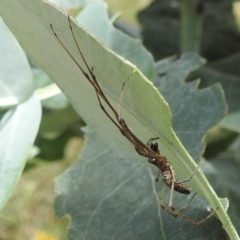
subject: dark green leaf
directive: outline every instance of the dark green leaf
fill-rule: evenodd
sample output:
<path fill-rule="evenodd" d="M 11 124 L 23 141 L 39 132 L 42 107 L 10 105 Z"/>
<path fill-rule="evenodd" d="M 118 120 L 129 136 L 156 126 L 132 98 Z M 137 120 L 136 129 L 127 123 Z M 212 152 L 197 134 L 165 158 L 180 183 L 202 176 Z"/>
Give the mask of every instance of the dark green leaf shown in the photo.
<path fill-rule="evenodd" d="M 205 147 L 203 139 L 209 129 L 219 122 L 223 118 L 226 113 L 227 109 L 225 102 L 224 95 L 220 85 L 215 83 L 215 85 L 202 90 L 198 90 L 199 80 L 189 83 L 185 83 L 185 80 L 189 73 L 195 69 L 200 67 L 205 61 L 194 54 L 185 54 L 179 59 L 167 59 L 157 63 L 156 70 L 157 75 L 154 79 L 154 83 L 161 92 L 169 104 L 173 115 L 173 127 L 176 133 L 192 157 L 196 160 L 198 160 L 202 154 Z M 195 79 L 199 76 L 195 73 Z"/>

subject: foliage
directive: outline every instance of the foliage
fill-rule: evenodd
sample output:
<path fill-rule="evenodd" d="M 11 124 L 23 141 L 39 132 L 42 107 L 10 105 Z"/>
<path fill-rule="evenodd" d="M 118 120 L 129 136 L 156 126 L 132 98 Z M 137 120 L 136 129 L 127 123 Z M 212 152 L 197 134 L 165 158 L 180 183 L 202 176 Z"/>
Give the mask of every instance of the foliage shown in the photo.
<path fill-rule="evenodd" d="M 201 170 L 196 173 L 189 186 L 198 194 L 185 213 L 192 219 L 199 220 L 208 214 L 207 208 L 209 203 L 213 211 L 218 206 L 217 214 L 219 218 L 213 217 L 196 229 L 180 218 L 174 219 L 160 208 L 158 202 L 159 183 L 154 182 L 155 169 L 147 165 L 145 158 L 140 157 L 129 143 L 103 113 L 99 107 L 95 92 L 72 60 L 56 40 L 50 27 L 51 23 L 61 40 L 81 66 L 84 64 L 78 53 L 69 28 L 66 15 L 54 5 L 39 0 L 25 1 L 8 0 L 0 2 L 0 13 L 4 20 L 33 61 L 45 71 L 55 81 L 77 112 L 89 126 L 83 129 L 86 139 L 85 147 L 78 161 L 64 174 L 58 178 L 56 187 L 58 195 L 55 202 L 55 209 L 58 216 L 70 215 L 72 220 L 68 235 L 70 239 L 106 239 L 110 238 L 123 239 L 175 239 L 177 233 L 179 239 L 210 237 L 223 240 L 226 236 L 226 232 L 231 239 L 237 239 L 237 234 L 226 212 L 228 201 L 217 197 Z M 159 142 L 161 154 L 165 155 L 174 166 L 179 180 L 186 179 L 195 170 L 196 165 L 193 159 L 198 162 L 204 150 L 204 144 L 202 140 L 209 130 L 221 120 L 226 113 L 226 99 L 229 103 L 230 115 L 221 122 L 218 129 L 226 128 L 238 132 L 238 104 L 232 93 L 238 89 L 236 77 L 227 85 L 228 74 L 219 76 L 218 72 L 222 66 L 226 67 L 225 61 L 213 63 L 206 68 L 199 68 L 205 61 L 195 53 L 185 52 L 178 58 L 174 57 L 164 59 L 154 64 L 152 57 L 141 44 L 139 40 L 131 39 L 114 28 L 112 22 L 108 20 L 106 4 L 100 3 L 86 7 L 76 18 L 84 28 L 72 23 L 79 44 L 89 65 L 93 70 L 102 88 L 116 109 L 119 109 L 119 99 L 122 83 L 126 82 L 121 109 L 121 114 L 136 135 L 145 143 L 151 137 L 160 137 Z M 20 76 L 28 82 L 24 88 L 20 83 L 15 92 L 13 81 L 7 86 L 9 72 L 15 73 L 16 66 L 8 67 L 8 72 L 2 72 L 3 84 L 14 93 L 14 98 L 10 98 L 9 90 L 4 92 L 4 107 L 10 109 L 2 114 L 1 140 L 10 135 L 10 141 L 4 142 L 6 147 L 1 149 L 1 176 L 4 190 L 0 200 L 3 206 L 9 197 L 23 169 L 30 143 L 33 141 L 40 118 L 39 100 L 33 95 L 33 83 L 41 82 L 36 93 L 45 107 L 44 116 L 36 143 L 40 147 L 42 159 L 59 159 L 63 154 L 63 148 L 68 139 L 76 134 L 76 122 L 80 121 L 70 108 L 66 108 L 67 100 L 49 78 L 33 66 L 34 81 L 26 63 L 27 78 Z M 201 160 L 201 167 L 216 191 L 223 197 L 229 197 L 231 204 L 237 203 L 238 189 L 230 188 L 231 184 L 223 184 L 221 176 L 230 176 L 214 172 L 220 164 L 226 164 L 226 158 L 238 166 L 235 155 L 239 141 L 228 143 L 228 155 L 225 147 L 211 154 L 211 144 L 218 142 L 219 134 L 212 132 L 208 137 L 208 152 L 214 164 Z M 20 109 L 21 106 L 30 111 L 24 112 L 24 116 L 32 116 L 27 118 L 15 118 L 13 124 L 8 117 L 14 109 Z M 186 203 L 186 196 L 174 194 L 174 203 L 178 209 Z M 230 207 L 230 213 L 237 230 L 239 225 L 237 214 Z M 23 131 L 8 135 L 14 124 Z M 36 107 L 25 105 L 34 97 Z M 23 132 L 26 138 L 24 146 L 19 143 Z M 48 112 L 58 113 L 49 120 Z M 5 169 L 11 169 L 13 164 L 14 170 L 10 175 Z M 135 66 L 125 59 L 115 54 L 120 54 L 135 64 Z M 223 136 L 220 141 L 224 145 L 227 137 Z M 221 82 L 226 94 L 225 98 L 221 85 L 215 82 Z M 13 179 L 10 183 L 5 184 L 7 178 Z M 18 159 L 9 165 L 9 159 Z M 13 15 L 15 9 L 20 9 L 18 14 Z M 165 198 L 166 206 L 169 198 L 166 193 Z M 203 76 L 203 81 L 196 80 L 199 76 Z M 197 89 L 198 85 L 206 87 L 201 90 Z M 145 76 L 152 79 L 155 87 Z M 14 149 L 16 145 L 18 151 L 6 151 Z M 226 166 L 225 173 L 229 173 Z M 189 83 L 184 82 L 188 78 Z"/>

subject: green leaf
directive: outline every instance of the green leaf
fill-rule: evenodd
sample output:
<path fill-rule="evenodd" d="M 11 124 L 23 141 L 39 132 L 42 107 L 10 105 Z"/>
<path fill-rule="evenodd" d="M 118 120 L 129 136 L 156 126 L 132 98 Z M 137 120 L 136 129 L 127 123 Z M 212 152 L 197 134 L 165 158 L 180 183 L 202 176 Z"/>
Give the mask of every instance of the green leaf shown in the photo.
<path fill-rule="evenodd" d="M 228 105 L 228 112 L 231 113 L 235 112 L 240 110 L 240 100 L 238 96 L 240 89 L 240 85 L 239 78 L 233 75 L 228 74 L 212 69 L 208 67 L 204 67 L 190 74 L 190 79 L 196 78 L 196 76 L 200 77 L 201 79 L 200 88 L 205 88 L 217 82 L 221 83 L 222 87 L 223 87 Z"/>
<path fill-rule="evenodd" d="M 104 0 L 77 0 L 79 1 L 73 0 L 54 0 L 50 1 L 52 2 L 64 9 L 75 9 L 80 7 L 83 6 L 90 4 L 97 3 L 97 2 L 101 2 Z"/>
<path fill-rule="evenodd" d="M 103 3 L 88 5 L 75 19 L 80 23 L 109 48 L 118 54 L 122 56 L 127 59 L 138 67 L 142 72 L 145 76 L 151 79 L 153 75 L 153 58 L 151 54 L 144 48 L 139 40 L 133 39 L 116 29 L 108 19 L 107 5 Z"/>
<path fill-rule="evenodd" d="M 7 108 L 13 105 L 15 105 L 25 100 L 31 96 L 33 90 L 31 69 L 30 68 L 25 55 L 18 43 L 1 18 L 0 19 L 0 40 L 1 38 L 0 50 L 0 108 Z"/>
<path fill-rule="evenodd" d="M 182 142 L 185 147 L 193 158 L 196 160 L 200 159 L 205 147 L 203 140 L 208 130 L 216 124 L 223 118 L 227 111 L 225 97 L 220 84 L 215 84 L 207 88 L 199 90 L 197 88 L 200 82 L 199 79 L 190 83 L 186 83 L 185 80 L 189 73 L 203 65 L 205 61 L 195 54 L 190 53 L 182 55 L 179 59 L 170 58 L 157 62 L 156 67 L 156 75 L 153 81 L 155 86 L 159 89 L 169 104 L 173 116 L 173 120 L 172 122 L 175 132 Z M 195 79 L 199 76 L 195 75 Z"/>
<path fill-rule="evenodd" d="M 41 115 L 41 107 L 37 98 L 32 95 L 33 91 L 32 76 L 31 70 L 27 61 L 25 54 L 12 34 L 4 23 L 0 17 L 0 36 L 1 40 L 0 49 L 1 54 L 0 55 L 0 106 L 3 108 L 8 108 L 13 105 L 17 105 L 1 115 L 0 136 L 0 209 L 3 207 L 11 195 L 22 173 L 26 161 L 28 157 L 39 126 Z"/>
<path fill-rule="evenodd" d="M 34 95 L 27 100 L 16 107 L 8 111 L 3 117 L 1 121 L 0 134 L 0 200 L 0 208 L 4 208 L 3 207 L 9 198 L 21 175 L 32 146 L 36 136 L 40 121 L 41 117 L 41 108 L 40 104 L 38 100 Z"/>
<path fill-rule="evenodd" d="M 60 193 L 55 202 L 55 206 L 58 216 L 71 215 L 72 219 L 72 223 L 69 230 L 69 239 L 73 240 L 80 239 L 176 239 L 176 233 L 179 239 L 202 239 L 205 237 L 213 236 L 217 239 L 224 239 L 226 233 L 222 228 L 220 222 L 214 217 L 210 219 L 204 224 L 197 227 L 191 225 L 180 218 L 174 218 L 164 211 L 160 209 L 158 195 L 162 183 L 155 183 L 156 169 L 140 162 L 123 157 L 120 159 L 103 143 L 99 142 L 99 137 L 85 129 L 88 140 L 81 155 L 81 159 L 67 172 L 58 180 L 57 191 Z M 192 203 L 190 207 L 185 211 L 186 215 L 197 221 L 203 218 L 210 213 L 206 210 L 207 202 L 198 196 Z M 179 194 L 175 194 L 174 199 L 174 204 L 179 208 L 186 204 L 188 198 Z M 165 202 L 167 205 L 169 199 L 168 190 L 166 195 Z"/>
<path fill-rule="evenodd" d="M 138 164 L 146 163 L 146 159 L 138 155 L 131 144 L 125 139 L 100 109 L 95 92 L 76 66 L 56 40 L 50 28 L 50 23 L 60 38 L 82 67 L 83 62 L 78 54 L 71 35 L 66 15 L 53 5 L 38 0 L 26 1 L 9 0 L 0 2 L 0 12 L 5 21 L 14 33 L 24 48 L 38 65 L 43 68 L 57 83 L 77 111 L 94 131 L 94 135 L 98 142 L 91 141 L 91 158 L 85 159 L 91 170 L 87 173 L 98 180 L 104 181 L 104 187 L 107 182 L 112 190 L 109 194 L 115 190 L 108 177 L 104 178 L 103 172 L 105 165 L 99 161 L 92 161 L 93 165 L 91 166 L 91 160 L 102 155 L 102 146 L 98 149 L 99 141 L 104 145 L 104 151 L 113 153 L 114 158 L 103 155 L 108 164 L 113 164 L 115 170 L 113 178 L 119 174 L 118 182 L 125 182 L 129 185 L 133 184 L 131 180 L 126 179 L 123 166 L 133 171 Z M 178 179 L 187 179 L 197 167 L 174 133 L 171 126 L 171 114 L 167 104 L 161 95 L 136 67 L 124 59 L 114 54 L 105 47 L 74 22 L 72 26 L 84 55 L 90 67 L 93 67 L 96 77 L 109 100 L 117 110 L 119 106 L 118 101 L 122 86 L 125 81 L 125 87 L 122 105 L 122 115 L 132 130 L 143 142 L 147 142 L 151 137 L 160 137 L 159 142 L 161 153 L 167 157 L 175 167 Z M 135 196 L 132 204 L 128 206 L 130 190 L 121 195 L 122 199 L 118 202 L 116 197 L 114 202 L 106 202 L 107 206 L 114 206 L 110 209 L 114 216 L 115 223 L 118 223 L 118 211 L 124 208 L 129 212 L 129 218 L 137 217 L 134 222 L 138 231 L 144 231 L 155 240 L 160 234 L 154 230 L 152 223 L 157 224 L 159 230 L 159 222 L 154 221 L 159 216 L 155 209 L 151 208 L 152 203 L 147 201 L 148 197 L 144 193 L 146 185 L 140 185 Z M 76 195 L 69 195 L 76 209 L 70 211 L 73 219 L 77 216 L 79 233 L 88 231 L 91 221 L 87 222 L 87 228 L 80 229 L 85 223 L 84 215 L 86 212 L 84 207 L 77 204 L 82 201 L 81 196 L 85 199 L 85 204 L 93 204 L 95 208 L 94 214 L 98 209 L 99 199 L 87 197 L 96 194 L 90 187 L 96 183 L 88 184 L 90 190 L 82 194 L 77 183 L 75 186 L 76 180 L 85 180 L 78 170 L 76 175 L 71 177 L 59 190 L 59 194 L 64 194 L 71 185 L 78 190 Z M 231 239 L 237 239 L 237 235 L 222 205 L 204 176 L 199 170 L 190 183 L 191 188 L 207 199 L 213 210 L 219 207 L 216 213 Z M 145 198 L 146 204 L 150 203 L 147 209 L 155 214 L 155 219 L 149 218 L 146 212 L 140 215 L 130 206 L 137 205 L 141 208 L 140 198 Z M 144 216 L 150 220 L 144 230 L 137 220 Z M 172 222 L 176 219 L 169 218 L 166 230 L 169 234 L 176 236 L 172 231 Z M 149 177 L 148 172 L 139 173 L 141 174 L 134 176 L 133 180 L 145 179 Z M 202 212 L 206 215 L 206 205 L 200 204 L 201 211 L 197 209 L 196 213 Z M 101 187 L 96 190 L 104 195 L 104 200 L 110 195 L 105 195 L 105 191 Z M 95 236 L 101 237 L 98 231 L 91 233 Z M 95 199 L 95 204 L 89 201 L 89 199 Z M 91 219 L 98 219 L 93 213 Z M 122 162 L 125 159 L 129 159 L 129 163 Z M 182 224 L 188 224 L 179 219 Z M 93 167 L 98 170 L 92 172 Z M 104 220 L 97 223 L 104 224 Z M 126 220 L 123 227 L 127 227 Z M 204 229 L 209 228 L 207 223 Z M 215 221 L 214 216 L 210 221 Z M 105 219 L 109 218 L 106 213 Z M 134 233 L 131 238 L 135 239 Z M 185 227 L 183 234 L 187 231 Z M 70 231 L 69 236 L 73 238 Z M 101 178 L 97 178 L 100 174 Z"/>
<path fill-rule="evenodd" d="M 192 79 L 199 77 L 201 78 L 200 86 L 201 88 L 205 88 L 213 84 L 218 83 L 216 82 L 221 83 L 222 86 L 224 90 L 226 97 L 226 101 L 228 105 L 228 112 L 229 114 L 227 116 L 220 124 L 222 127 L 233 130 L 237 132 L 239 131 L 239 126 L 238 122 L 239 116 L 238 112 L 240 111 L 240 100 L 239 96 L 240 88 L 240 82 L 238 77 L 233 75 L 227 74 L 220 71 L 215 70 L 208 67 L 203 67 L 198 70 L 191 73 L 189 78 Z"/>

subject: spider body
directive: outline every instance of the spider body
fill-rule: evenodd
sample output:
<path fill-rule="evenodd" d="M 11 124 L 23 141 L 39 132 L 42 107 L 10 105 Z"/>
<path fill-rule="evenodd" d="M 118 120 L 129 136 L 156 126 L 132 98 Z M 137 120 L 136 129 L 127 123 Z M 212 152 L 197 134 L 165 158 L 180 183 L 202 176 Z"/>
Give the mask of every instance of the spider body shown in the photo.
<path fill-rule="evenodd" d="M 162 177 L 163 182 L 170 188 L 172 187 L 172 182 L 174 185 L 173 189 L 178 192 L 182 194 L 190 194 L 191 192 L 191 188 L 185 184 L 182 183 L 173 178 L 173 175 L 171 169 L 173 169 L 173 167 L 171 163 L 166 161 L 166 162 L 159 161 L 158 158 L 148 158 L 148 162 L 154 165 L 160 170 Z M 152 150 L 158 154 L 160 154 L 158 147 L 158 143 L 153 143 L 151 142 L 155 139 L 150 139 L 148 143 L 147 144 Z M 156 179 L 157 181 L 159 180 L 157 179 Z"/>

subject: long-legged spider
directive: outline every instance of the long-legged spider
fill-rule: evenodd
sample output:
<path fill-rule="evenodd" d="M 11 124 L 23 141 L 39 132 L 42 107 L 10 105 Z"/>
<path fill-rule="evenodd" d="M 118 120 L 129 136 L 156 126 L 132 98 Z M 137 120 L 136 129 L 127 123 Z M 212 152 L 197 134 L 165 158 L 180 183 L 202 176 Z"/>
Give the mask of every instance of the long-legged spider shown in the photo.
<path fill-rule="evenodd" d="M 97 81 L 96 77 L 93 72 L 93 68 L 94 67 L 90 68 L 78 44 L 74 33 L 71 24 L 70 18 L 68 15 L 68 21 L 70 30 L 76 46 L 81 57 L 88 71 L 84 71 L 82 67 L 68 50 L 58 36 L 53 28 L 52 23 L 50 26 L 52 31 L 59 43 L 78 67 L 82 73 L 89 82 L 93 87 L 96 93 L 98 100 L 100 106 L 102 110 L 112 122 L 120 131 L 122 135 L 128 139 L 128 141 L 132 143 L 135 148 L 136 152 L 140 155 L 148 158 L 148 162 L 154 165 L 159 169 L 159 173 L 157 179 L 157 181 L 160 174 L 162 174 L 163 186 L 161 191 L 160 200 L 160 207 L 170 214 L 175 217 L 179 216 L 195 226 L 199 225 L 204 222 L 208 219 L 215 213 L 217 209 L 211 213 L 206 217 L 200 221 L 196 222 L 183 215 L 182 212 L 189 204 L 195 196 L 195 194 L 180 211 L 176 210 L 173 205 L 173 196 L 174 190 L 182 194 L 191 194 L 191 188 L 183 183 L 190 181 L 194 174 L 196 170 L 194 172 L 189 178 L 183 181 L 177 181 L 175 178 L 175 172 L 173 167 L 171 163 L 167 161 L 167 158 L 161 155 L 157 143 L 152 141 L 159 139 L 157 138 L 151 138 L 147 144 L 143 143 L 130 129 L 125 121 L 121 116 L 119 112 L 114 108 L 105 95 Z M 170 188 L 169 209 L 165 208 L 163 202 L 164 184 Z M 105 108 L 102 103 L 103 100 L 107 106 L 108 106 L 116 118 L 114 119 Z"/>

